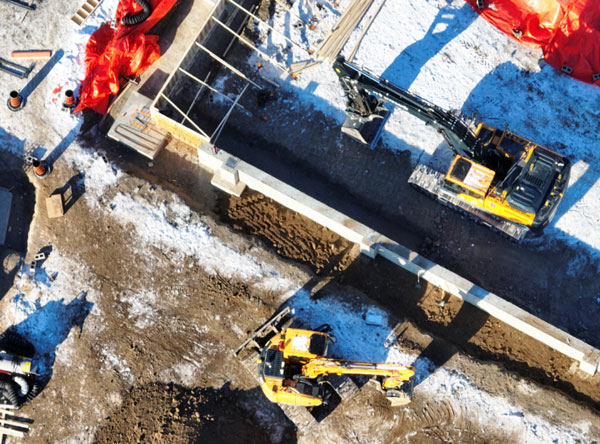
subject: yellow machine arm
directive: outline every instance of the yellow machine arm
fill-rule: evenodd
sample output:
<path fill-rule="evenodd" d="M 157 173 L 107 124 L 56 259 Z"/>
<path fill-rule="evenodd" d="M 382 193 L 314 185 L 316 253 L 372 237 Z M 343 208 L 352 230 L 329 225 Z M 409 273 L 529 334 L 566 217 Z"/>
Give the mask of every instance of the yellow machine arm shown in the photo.
<path fill-rule="evenodd" d="M 410 366 L 402 366 L 397 364 L 381 363 L 374 363 L 351 361 L 339 360 L 324 358 L 311 360 L 302 367 L 302 375 L 312 379 L 331 374 L 344 375 L 361 375 L 380 376 L 384 378 L 382 385 L 383 389 L 395 388 L 400 386 L 405 382 L 410 380 L 414 374 L 414 367 Z"/>

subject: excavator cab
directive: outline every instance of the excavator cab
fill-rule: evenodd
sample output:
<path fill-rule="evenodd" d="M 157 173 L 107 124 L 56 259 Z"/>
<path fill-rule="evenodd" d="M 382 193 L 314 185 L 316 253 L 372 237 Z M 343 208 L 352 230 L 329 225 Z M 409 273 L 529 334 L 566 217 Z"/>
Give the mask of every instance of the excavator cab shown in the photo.
<path fill-rule="evenodd" d="M 470 199 L 483 201 L 494 179 L 495 175 L 494 171 L 480 164 L 476 163 L 465 157 L 457 155 L 452 163 L 446 176 L 446 181 L 454 186 L 455 191 L 465 195 L 465 200 Z"/>
<path fill-rule="evenodd" d="M 326 355 L 330 337 L 325 333 L 313 331 L 288 328 L 275 336 L 266 344 L 261 353 L 258 362 L 258 374 L 262 389 L 268 399 L 273 402 L 311 407 L 321 405 L 327 396 L 325 385 L 306 379 L 300 378 L 302 366 L 312 360 Z"/>

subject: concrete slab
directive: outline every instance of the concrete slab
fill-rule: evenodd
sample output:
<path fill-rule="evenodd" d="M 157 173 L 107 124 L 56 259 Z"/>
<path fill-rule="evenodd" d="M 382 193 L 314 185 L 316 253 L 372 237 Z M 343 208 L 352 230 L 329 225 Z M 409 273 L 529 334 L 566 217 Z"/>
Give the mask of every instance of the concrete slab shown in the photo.
<path fill-rule="evenodd" d="M 56 218 L 64 216 L 63 198 L 62 194 L 55 194 L 45 199 L 46 201 L 47 213 L 49 218 Z"/>
<path fill-rule="evenodd" d="M 167 133 L 161 129 L 157 127 L 150 114 L 150 108 L 151 100 L 135 91 L 132 91 L 119 114 L 115 116 L 115 120 L 107 134 L 108 137 L 126 145 L 152 160 L 155 158 L 158 153 L 167 143 Z"/>
<path fill-rule="evenodd" d="M 8 227 L 10 215 L 11 206 L 12 202 L 12 194 L 6 189 L 0 187 L 0 246 L 4 244 Z"/>

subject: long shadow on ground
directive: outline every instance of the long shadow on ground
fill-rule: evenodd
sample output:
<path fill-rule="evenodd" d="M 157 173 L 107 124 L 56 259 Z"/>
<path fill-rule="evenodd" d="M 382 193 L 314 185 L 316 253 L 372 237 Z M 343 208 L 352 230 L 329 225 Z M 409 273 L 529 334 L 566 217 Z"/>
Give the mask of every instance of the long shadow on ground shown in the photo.
<path fill-rule="evenodd" d="M 36 350 L 36 355 L 34 359 L 40 378 L 44 385 L 51 379 L 58 346 L 66 339 L 74 327 L 78 327 L 80 334 L 86 318 L 93 308 L 93 303 L 86 300 L 87 292 L 82 292 L 79 296 L 67 303 L 63 299 L 50 301 L 43 305 L 38 300 L 33 307 L 24 300 L 24 295 L 18 293 L 15 297 L 15 304 L 30 313 L 26 319 L 9 329 L 27 338 L 34 346 Z"/>

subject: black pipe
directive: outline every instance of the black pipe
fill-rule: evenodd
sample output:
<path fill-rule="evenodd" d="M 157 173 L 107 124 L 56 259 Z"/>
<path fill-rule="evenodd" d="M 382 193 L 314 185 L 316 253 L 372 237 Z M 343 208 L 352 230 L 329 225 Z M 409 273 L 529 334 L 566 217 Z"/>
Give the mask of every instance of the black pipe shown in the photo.
<path fill-rule="evenodd" d="M 2 0 L 2 1 L 16 5 L 22 8 L 27 9 L 32 11 L 36 9 L 35 5 L 28 4 L 24 2 L 16 0 Z"/>
<path fill-rule="evenodd" d="M 150 16 L 152 12 L 151 8 L 149 4 L 146 0 L 133 0 L 144 9 L 136 14 L 126 16 L 121 19 L 121 23 L 128 26 L 131 26 L 139 24 L 143 22 Z"/>
<path fill-rule="evenodd" d="M 36 381 L 37 382 L 33 382 L 33 384 L 31 388 L 22 402 L 22 406 L 23 405 L 29 402 L 39 394 L 41 390 L 42 389 L 41 384 Z"/>

